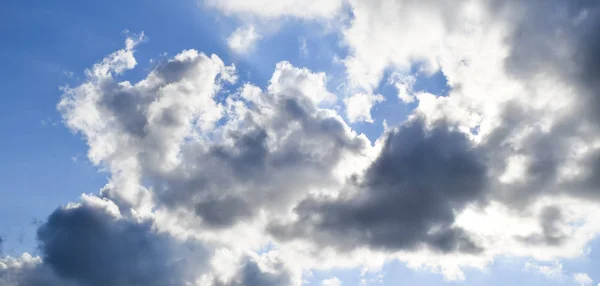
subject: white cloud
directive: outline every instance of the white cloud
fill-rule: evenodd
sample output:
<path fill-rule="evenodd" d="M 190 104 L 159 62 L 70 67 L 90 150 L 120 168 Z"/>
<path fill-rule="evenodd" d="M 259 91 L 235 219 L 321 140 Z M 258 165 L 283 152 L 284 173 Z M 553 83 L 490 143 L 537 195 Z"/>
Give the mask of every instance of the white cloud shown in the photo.
<path fill-rule="evenodd" d="M 530 261 L 526 262 L 524 266 L 524 270 L 529 271 L 540 273 L 550 279 L 555 279 L 560 278 L 564 276 L 563 267 L 562 263 L 556 262 L 551 265 L 541 265 L 534 262 Z"/>
<path fill-rule="evenodd" d="M 382 95 L 376 94 L 358 93 L 344 99 L 344 102 L 346 106 L 346 115 L 348 119 L 351 123 L 362 121 L 372 123 L 373 121 L 371 113 L 371 110 L 375 104 L 379 103 L 384 101 L 385 99 Z"/>
<path fill-rule="evenodd" d="M 583 286 L 588 286 L 593 284 L 593 281 L 587 273 L 575 273 L 573 276 L 573 278 L 578 285 Z"/>
<path fill-rule="evenodd" d="M 324 286 L 341 286 L 342 284 L 342 283 L 340 279 L 336 277 L 331 277 L 333 278 L 326 279 L 322 281 L 321 285 Z"/>
<path fill-rule="evenodd" d="M 395 86 L 398 92 L 398 97 L 402 102 L 406 103 L 410 103 L 414 102 L 415 98 L 413 88 L 413 86 L 416 81 L 415 76 L 409 75 L 402 75 L 398 73 L 394 73 L 389 77 L 389 82 Z"/>
<path fill-rule="evenodd" d="M 306 38 L 302 37 L 299 38 L 300 46 L 300 52 L 302 56 L 307 57 L 309 53 L 307 45 L 307 41 Z"/>
<path fill-rule="evenodd" d="M 305 68 L 300 69 L 294 67 L 288 62 L 284 61 L 277 64 L 270 82 L 269 90 L 276 93 L 299 93 L 309 98 L 314 104 L 318 105 L 322 103 L 329 104 L 336 102 L 336 95 L 335 95 L 327 90 L 327 75 L 323 72 L 314 73 Z"/>
<path fill-rule="evenodd" d="M 315 0 L 301 0 L 281 1 L 263 0 L 247 1 L 225 0 L 207 0 L 203 3 L 217 8 L 227 14 L 237 14 L 241 15 L 248 14 L 263 18 L 277 18 L 286 16 L 309 19 L 320 18 L 330 18 L 336 15 L 342 6 L 343 0 L 327 0 L 323 1 Z"/>
<path fill-rule="evenodd" d="M 451 4 L 443 1 L 421 1 L 417 2 L 403 1 L 383 1 L 379 2 L 365 1 L 350 1 L 354 17 L 350 26 L 344 31 L 345 41 L 351 48 L 351 54 L 344 60 L 351 83 L 370 92 L 381 82 L 385 69 L 392 68 L 404 72 L 409 71 L 412 65 L 417 62 L 421 62 L 424 70 L 428 72 L 433 72 L 439 68 L 437 57 L 442 49 L 443 41 L 449 31 L 446 24 L 453 21 L 453 14 L 464 16 L 460 10 L 464 2 Z"/>
<path fill-rule="evenodd" d="M 230 49 L 235 52 L 239 54 L 244 54 L 249 52 L 254 46 L 256 42 L 263 37 L 259 34 L 258 34 L 253 25 L 250 25 L 246 27 L 239 27 L 227 38 L 227 42 Z"/>

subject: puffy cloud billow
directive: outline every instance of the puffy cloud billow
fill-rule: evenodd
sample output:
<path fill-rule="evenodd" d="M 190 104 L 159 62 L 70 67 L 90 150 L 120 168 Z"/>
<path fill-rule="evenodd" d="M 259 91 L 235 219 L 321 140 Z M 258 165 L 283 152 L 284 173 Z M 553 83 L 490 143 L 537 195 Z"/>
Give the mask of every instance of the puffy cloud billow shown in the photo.
<path fill-rule="evenodd" d="M 596 1 L 348 1 L 306 5 L 308 9 L 294 9 L 295 2 L 259 10 L 257 4 L 229 1 L 208 3 L 228 14 L 250 13 L 266 21 L 273 18 L 331 19 L 350 17 L 338 30 L 349 52 L 343 62 L 349 94 L 337 94 L 327 88 L 329 75 L 279 61 L 268 83 L 239 83 L 235 65 L 195 50 L 185 50 L 160 64 L 137 83 L 121 79 L 137 64 L 134 54 L 144 36 L 128 38 L 125 46 L 88 69 L 82 83 L 65 89 L 58 108 L 67 126 L 86 140 L 90 162 L 110 172 L 110 182 L 96 195 L 89 195 L 56 210 L 38 230 L 39 256 L 6 257 L 0 260 L 0 281 L 4 285 L 300 285 L 307 270 L 360 267 L 375 268 L 394 259 L 442 273 L 447 279 L 465 279 L 464 267 L 484 268 L 501 254 L 532 259 L 527 269 L 542 269 L 534 261 L 578 257 L 600 231 L 600 71 L 600 4 Z M 386 129 L 379 139 L 371 141 L 351 128 L 356 121 L 374 122 L 372 108 L 384 100 L 376 91 L 383 82 L 396 83 L 400 98 L 417 106 L 402 124 Z M 413 90 L 415 66 L 424 74 L 444 73 L 450 89 L 446 96 Z"/>

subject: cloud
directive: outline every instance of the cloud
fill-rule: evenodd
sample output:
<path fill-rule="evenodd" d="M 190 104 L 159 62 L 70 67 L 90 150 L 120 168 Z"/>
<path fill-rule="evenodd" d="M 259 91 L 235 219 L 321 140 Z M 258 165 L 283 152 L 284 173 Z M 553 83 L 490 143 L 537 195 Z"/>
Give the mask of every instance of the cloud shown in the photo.
<path fill-rule="evenodd" d="M 396 88 L 398 92 L 398 98 L 404 103 L 410 103 L 414 102 L 415 98 L 413 87 L 414 83 L 415 85 L 416 80 L 415 76 L 410 75 L 406 76 L 397 73 L 392 75 L 389 79 L 389 83 L 393 84 Z"/>
<path fill-rule="evenodd" d="M 326 279 L 322 281 L 321 285 L 324 286 L 341 286 L 342 284 L 341 280 L 336 277 L 331 277 L 333 278 Z"/>
<path fill-rule="evenodd" d="M 83 195 L 81 203 L 68 205 L 53 212 L 45 223 L 39 227 L 37 234 L 42 258 L 32 257 L 26 253 L 20 258 L 6 258 L 1 263 L 0 279 L 5 279 L 5 285 L 117 285 L 183 285 L 195 281 L 197 273 L 201 271 L 208 254 L 204 250 L 200 244 L 193 242 L 179 242 L 165 234 L 159 233 L 152 227 L 152 221 L 123 217 L 114 203 L 97 197 Z"/>
<path fill-rule="evenodd" d="M 111 54 L 85 72 L 86 78 L 77 86 L 66 88 L 58 108 L 67 126 L 86 140 L 90 161 L 110 172 L 110 182 L 95 196 L 84 197 L 83 203 L 56 210 L 39 230 L 41 257 L 4 258 L 1 279 L 48 281 L 94 285 L 125 285 L 133 281 L 166 285 L 188 282 L 204 285 L 300 284 L 303 270 L 369 265 L 374 268 L 396 258 L 416 269 L 424 267 L 443 274 L 447 279 L 464 279 L 463 267 L 483 268 L 501 254 L 533 258 L 524 268 L 554 276 L 563 266 L 543 266 L 534 261 L 577 257 L 600 231 L 598 220 L 600 153 L 598 115 L 597 44 L 598 6 L 590 2 L 532 1 L 465 1 L 458 4 L 431 0 L 426 1 L 349 1 L 353 19 L 339 31 L 350 53 L 343 61 L 353 96 L 344 99 L 347 120 L 373 122 L 377 117 L 370 109 L 383 98 L 373 93 L 385 78 L 397 88 L 399 99 L 418 105 L 406 121 L 374 142 L 352 130 L 336 110 L 337 96 L 327 89 L 328 74 L 294 66 L 286 61 L 278 62 L 268 83 L 245 83 L 232 90 L 237 79 L 235 66 L 225 64 L 218 56 L 187 49 L 157 66 L 138 82 L 122 80 L 124 73 L 136 66 L 135 51 L 143 36 L 128 39 L 124 48 Z M 310 19 L 334 17 L 342 5 L 335 1 L 323 6 L 287 2 L 258 9 L 255 2 L 244 4 L 225 1 L 208 3 L 230 14 L 250 13 L 261 18 L 296 17 Z M 413 91 L 415 67 L 422 67 L 417 73 L 443 72 L 452 90 L 445 96 Z M 181 254 L 179 248 L 200 241 L 199 253 L 192 257 Z M 90 251 L 77 253 L 64 250 L 67 245 Z M 202 270 L 189 274 L 189 267 Z"/>
<path fill-rule="evenodd" d="M 236 53 L 243 54 L 248 53 L 252 49 L 256 42 L 263 37 L 259 34 L 258 34 L 253 25 L 249 25 L 251 26 L 237 28 L 227 39 L 227 43 L 230 49 Z"/>
<path fill-rule="evenodd" d="M 281 285 L 291 285 L 291 278 L 289 273 L 285 269 L 281 269 L 283 265 L 279 264 L 278 269 L 270 270 L 262 269 L 258 262 L 249 259 L 230 282 L 224 284 L 218 281 L 215 286 L 225 285 L 230 286 L 253 286 L 270 285 L 274 286 Z"/>
<path fill-rule="evenodd" d="M 583 286 L 593 285 L 593 280 L 591 279 L 587 273 L 575 273 L 573 276 L 573 278 L 578 285 Z"/>
<path fill-rule="evenodd" d="M 80 286 L 74 282 L 65 280 L 61 278 L 50 268 L 42 263 L 40 257 L 34 257 L 27 253 L 23 253 L 19 258 L 7 257 L 0 259 L 0 284 L 8 286 L 20 286 L 22 285 L 29 286 Z"/>
<path fill-rule="evenodd" d="M 359 93 L 344 99 L 344 102 L 346 106 L 346 115 L 351 124 L 352 123 L 362 121 L 373 123 L 373 120 L 371 114 L 371 110 L 374 104 L 379 103 L 384 101 L 385 99 L 382 95 L 376 94 L 378 95 Z"/>
<path fill-rule="evenodd" d="M 389 81 L 399 83 L 399 96 L 407 101 L 415 100 L 419 105 L 411 117 L 423 117 L 429 129 L 442 119 L 455 125 L 469 137 L 492 179 L 484 192 L 491 203 L 481 208 L 493 209 L 500 204 L 506 208 L 505 218 L 526 214 L 531 217 L 532 228 L 519 228 L 519 233 L 507 239 L 513 247 L 503 247 L 498 252 L 509 252 L 548 258 L 580 256 L 582 247 L 590 240 L 575 238 L 587 231 L 597 233 L 596 223 L 587 219 L 587 225 L 574 227 L 575 215 L 581 218 L 586 216 L 575 209 L 578 203 L 583 210 L 598 203 L 593 190 L 597 190 L 597 143 L 598 137 L 594 70 L 588 67 L 598 56 L 589 48 L 595 46 L 596 17 L 588 17 L 598 12 L 598 6 L 590 2 L 564 3 L 557 1 L 523 3 L 518 1 L 464 2 L 450 7 L 443 1 L 369 3 L 350 0 L 354 18 L 343 34 L 350 49 L 348 57 L 344 60 L 349 82 L 358 88 L 367 91 L 375 90 L 387 74 L 391 74 Z M 412 88 L 410 79 L 415 67 L 421 67 L 423 73 L 443 71 L 452 89 L 447 97 L 425 93 L 411 93 Z M 483 237 L 485 226 L 478 225 L 467 229 Z M 498 249 L 490 236 L 486 249 Z M 402 41 L 390 41 L 396 34 L 402 30 Z M 534 10 L 539 17 L 527 17 Z M 519 244 L 531 246 L 529 250 L 522 248 Z M 496 238 L 504 236 L 495 232 Z"/>
<path fill-rule="evenodd" d="M 296 209 L 299 221 L 287 226 L 274 225 L 272 231 L 277 235 L 291 239 L 300 236 L 307 236 L 312 240 L 328 245 L 344 248 L 359 247 L 366 244 L 373 247 L 393 250 L 406 249 L 415 249 L 424 245 L 443 252 L 476 252 L 481 250 L 464 231 L 453 226 L 455 211 L 459 211 L 467 204 L 484 201 L 487 184 L 486 168 L 464 134 L 451 130 L 443 123 L 430 130 L 425 130 L 422 121 L 416 120 L 390 132 L 383 144 L 383 148 L 379 156 L 370 166 L 361 180 L 355 183 L 358 189 L 354 194 L 331 200 L 310 198 L 300 203 Z"/>
<path fill-rule="evenodd" d="M 556 262 L 552 265 L 542 265 L 529 261 L 527 262 L 526 262 L 524 266 L 524 270 L 534 272 L 538 272 L 543 275 L 550 279 L 559 279 L 563 277 L 565 275 L 563 271 L 563 265 L 560 263 Z"/>
<path fill-rule="evenodd" d="M 273 1 L 263 0 L 247 2 L 243 2 L 231 0 L 219 1 L 211 0 L 207 0 L 203 3 L 216 8 L 227 14 L 232 14 L 241 15 L 250 14 L 259 17 L 269 19 L 284 17 L 293 17 L 306 19 L 325 18 L 331 18 L 337 14 L 342 7 L 343 0 L 336 0 L 318 1 L 314 0 L 304 1 L 300 0 L 288 1 Z"/>
<path fill-rule="evenodd" d="M 144 80 L 134 85 L 126 81 L 118 82 L 112 76 L 118 67 L 106 59 L 89 71 L 87 80 L 76 88 L 67 88 L 58 107 L 68 127 L 83 134 L 90 148 L 88 155 L 93 163 L 102 164 L 115 173 L 111 183 L 102 191 L 107 195 L 113 195 L 119 204 L 126 202 L 140 208 L 151 208 L 148 191 L 137 183 L 138 178 L 153 172 L 162 173 L 177 164 L 177 156 L 181 149 L 180 143 L 194 130 L 211 130 L 222 115 L 223 107 L 212 99 L 218 91 L 221 83 L 234 81 L 233 66 L 226 67 L 220 59 L 214 55 L 209 57 L 192 49 L 181 53 L 158 67 Z M 115 52 L 111 57 L 132 57 L 130 49 Z M 194 80 L 181 80 L 189 78 Z"/>
<path fill-rule="evenodd" d="M 307 45 L 307 41 L 305 37 L 299 37 L 300 48 L 299 49 L 301 55 L 305 57 L 307 57 L 309 53 L 308 47 Z"/>
<path fill-rule="evenodd" d="M 326 89 L 326 74 L 297 68 L 286 62 L 278 63 L 266 91 L 249 84 L 243 86 L 238 95 L 217 103 L 215 97 L 223 85 L 235 79 L 233 66 L 227 66 L 215 55 L 210 57 L 193 50 L 187 50 L 159 66 L 143 80 L 135 84 L 117 81 L 109 75 L 93 70 L 93 74 L 102 74 L 101 77 L 92 76 L 80 86 L 66 90 L 59 107 L 68 126 L 84 135 L 90 147 L 90 156 L 93 162 L 107 166 L 113 173 L 113 182 L 102 191 L 139 208 L 148 192 L 138 181 L 142 176 L 154 185 L 154 199 L 160 200 L 164 205 L 187 204 L 200 215 L 218 209 L 209 205 L 225 202 L 242 210 L 245 202 L 252 200 L 258 204 L 265 204 L 279 197 L 291 196 L 299 186 L 290 183 L 289 179 L 301 180 L 309 184 L 322 184 L 332 180 L 331 171 L 339 162 L 342 156 L 350 151 L 360 153 L 368 144 L 366 138 L 353 133 L 335 111 L 319 107 L 335 102 L 336 97 Z M 246 191 L 262 190 L 265 196 L 250 196 Z M 227 219 L 215 214 L 220 220 Z M 286 187 L 282 193 L 280 187 Z"/>
<path fill-rule="evenodd" d="M 329 189 L 335 191 L 350 173 L 360 169 L 363 163 L 343 164 L 354 160 L 367 161 L 372 146 L 365 136 L 354 133 L 335 111 L 326 107 L 336 102 L 336 96 L 327 90 L 325 74 L 294 67 L 288 62 L 278 63 L 267 87 L 263 90 L 251 84 L 244 84 L 238 91 L 222 100 L 217 99 L 223 88 L 236 80 L 234 67 L 225 65 L 216 55 L 208 56 L 194 50 L 184 51 L 158 66 L 139 82 L 120 81 L 112 63 L 121 61 L 120 57 L 129 58 L 134 49 L 127 48 L 111 55 L 115 60 L 106 60 L 89 71 L 87 79 L 81 85 L 66 89 L 58 107 L 68 127 L 83 135 L 89 146 L 88 155 L 93 163 L 111 172 L 111 180 L 101 191 L 101 195 L 115 203 L 122 214 L 153 217 L 156 229 L 176 237 L 194 237 L 231 250 L 234 257 L 243 257 L 250 251 L 257 251 L 270 237 L 263 229 L 268 217 L 286 216 L 299 200 L 311 192 Z M 246 233 L 247 240 L 239 242 L 240 233 Z M 214 273 L 217 277 L 232 278 L 222 273 Z M 241 273 L 235 281 L 246 279 Z"/>
<path fill-rule="evenodd" d="M 502 117 L 505 123 L 502 129 L 498 127 L 493 143 L 517 136 L 522 137 L 517 146 L 527 159 L 526 178 L 521 184 L 515 184 L 514 200 L 527 200 L 548 193 L 567 192 L 572 196 L 588 197 L 598 186 L 594 180 L 595 174 L 594 160 L 597 152 L 595 146 L 583 151 L 580 145 L 581 140 L 595 140 L 597 132 L 595 101 L 597 96 L 593 71 L 588 64 L 595 62 L 596 53 L 588 50 L 595 45 L 593 28 L 599 23 L 591 18 L 579 19 L 582 13 L 598 13 L 598 6 L 583 2 L 573 3 L 549 2 L 521 5 L 510 3 L 501 6 L 505 9 L 520 12 L 515 14 L 514 31 L 509 37 L 511 50 L 506 59 L 506 72 L 513 77 L 530 81 L 525 92 L 530 93 L 530 102 L 519 101 L 505 108 Z M 555 96 L 553 105 L 548 99 L 552 93 L 552 88 L 562 90 L 562 96 Z M 576 164 L 584 164 L 589 172 L 579 173 L 570 166 Z M 540 122 L 540 117 L 545 127 L 527 131 L 527 126 L 533 125 L 536 121 Z M 522 14 L 535 9 L 543 17 L 527 17 Z M 521 35 L 536 29 L 535 39 L 530 39 Z M 565 155 L 570 151 L 579 154 L 572 156 Z M 563 33 L 566 37 L 556 37 L 558 32 Z M 525 119 L 516 124 L 517 117 Z M 512 122 L 508 123 L 508 117 L 512 118 Z M 569 126 L 581 126 L 581 128 L 573 128 Z M 560 114 L 556 114 L 556 110 L 560 110 Z"/>
<path fill-rule="evenodd" d="M 548 207 L 544 208 L 540 216 L 540 223 L 542 227 L 542 235 L 531 235 L 523 238 L 524 241 L 528 243 L 535 244 L 544 243 L 550 245 L 561 245 L 564 241 L 566 239 L 565 235 L 561 232 L 561 228 L 557 224 L 561 222 L 562 216 L 561 210 L 553 205 Z"/>
<path fill-rule="evenodd" d="M 353 12 L 353 18 L 351 24 L 343 32 L 345 42 L 350 48 L 351 54 L 344 60 L 350 83 L 367 91 L 371 91 L 378 86 L 386 69 L 392 68 L 401 72 L 407 72 L 415 62 L 421 62 L 425 71 L 432 72 L 439 68 L 439 64 L 436 58 L 440 50 L 440 44 L 452 27 L 448 25 L 465 16 L 461 10 L 465 4 L 451 4 L 445 1 L 435 1 L 430 0 L 418 2 L 402 1 L 368 2 L 360 1 L 349 1 Z M 401 34 L 399 39 L 397 33 Z"/>
<path fill-rule="evenodd" d="M 331 21 L 337 24 L 336 16 L 339 16 L 344 6 L 344 0 L 328 0 L 324 1 L 308 0 L 276 1 L 264 0 L 252 1 L 248 2 L 227 0 L 223 1 L 210 0 L 206 0 L 201 2 L 208 7 L 215 8 L 227 16 L 234 16 L 236 20 L 241 22 L 242 26 L 237 28 L 227 39 L 228 48 L 238 54 L 246 54 L 253 49 L 256 42 L 262 38 L 278 32 L 281 26 L 281 22 L 292 19 L 296 20 L 315 21 L 326 22 Z M 305 38 L 301 43 L 300 52 L 304 57 L 308 54 Z"/>

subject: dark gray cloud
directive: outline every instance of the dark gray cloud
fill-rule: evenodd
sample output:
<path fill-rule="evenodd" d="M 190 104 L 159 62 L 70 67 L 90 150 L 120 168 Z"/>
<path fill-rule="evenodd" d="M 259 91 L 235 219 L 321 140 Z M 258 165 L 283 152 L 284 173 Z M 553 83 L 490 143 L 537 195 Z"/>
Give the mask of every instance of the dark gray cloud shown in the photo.
<path fill-rule="evenodd" d="M 543 111 L 525 106 L 518 102 L 510 102 L 505 105 L 500 120 L 502 124 L 481 144 L 490 166 L 498 176 L 508 168 L 506 160 L 512 155 L 521 155 L 527 157 L 528 165 L 523 181 L 507 184 L 501 183 L 494 186 L 496 198 L 500 199 L 510 206 L 520 208 L 526 207 L 539 196 L 563 194 L 579 197 L 599 199 L 600 185 L 600 165 L 594 162 L 600 153 L 593 151 L 585 160 L 576 163 L 585 170 L 586 176 L 559 180 L 560 169 L 573 160 L 572 155 L 576 149 L 574 142 L 591 142 L 600 132 L 600 72 L 598 68 L 600 61 L 600 2 L 585 0 L 565 1 L 551 0 L 549 1 L 492 1 L 492 8 L 499 12 L 493 14 L 503 21 L 509 20 L 512 29 L 506 40 L 511 52 L 504 62 L 508 74 L 525 83 L 532 81 L 541 76 L 551 78 L 570 87 L 565 96 L 573 100 L 575 104 L 551 115 L 553 124 L 545 131 L 537 127 L 541 119 L 550 116 Z M 539 91 L 527 88 L 521 98 L 530 97 Z M 520 145 L 515 147 L 513 138 L 522 137 Z"/>
<path fill-rule="evenodd" d="M 600 47 L 599 33 L 600 23 L 600 2 L 591 0 L 579 0 L 569 1 L 551 0 L 549 1 L 508 1 L 502 4 L 509 7 L 511 11 L 515 11 L 513 32 L 507 40 L 511 48 L 511 52 L 506 60 L 507 71 L 514 76 L 527 80 L 533 76 L 541 74 L 555 75 L 576 88 L 570 96 L 579 99 L 579 110 L 572 110 L 579 113 L 577 117 L 583 119 L 589 116 L 597 118 L 600 108 L 598 85 L 600 81 L 600 72 L 597 67 L 600 62 L 598 51 Z"/>
<path fill-rule="evenodd" d="M 30 263 L 20 267 L 13 267 L 4 271 L 2 276 L 6 276 L 7 286 L 18 286 L 72 285 L 91 286 L 172 285 L 180 286 L 193 281 L 203 269 L 207 254 L 200 244 L 193 242 L 178 242 L 166 234 L 156 233 L 150 221 L 137 222 L 132 219 L 115 217 L 103 208 L 84 203 L 80 206 L 58 209 L 49 216 L 48 221 L 38 229 L 39 248 L 41 252 L 42 261 L 38 263 Z"/>
<path fill-rule="evenodd" d="M 38 231 L 38 237 L 43 255 L 43 262 L 51 267 L 61 276 L 89 285 L 181 285 L 185 279 L 177 264 L 186 261 L 170 261 L 168 242 L 162 237 L 154 232 L 149 223 L 136 224 L 125 220 L 116 220 L 102 210 L 86 207 L 80 207 L 71 209 L 59 209 L 50 216 L 47 222 Z"/>
<path fill-rule="evenodd" d="M 235 197 L 224 197 L 224 198 L 212 200 L 206 200 L 196 204 L 196 214 L 202 217 L 204 222 L 213 227 L 226 227 L 234 224 L 237 220 L 246 217 L 250 217 L 254 211 L 242 199 Z"/>
<path fill-rule="evenodd" d="M 597 67 L 600 62 L 600 56 L 598 52 L 600 48 L 600 5 L 599 1 L 587 0 L 563 1 L 553 0 L 551 1 L 530 1 L 524 2 L 516 1 L 518 4 L 506 4 L 518 6 L 521 13 L 515 25 L 512 35 L 508 40 L 512 50 L 507 60 L 507 68 L 508 72 L 520 78 L 527 79 L 540 74 L 548 74 L 557 76 L 575 88 L 570 96 L 576 98 L 578 102 L 577 110 L 572 110 L 570 115 L 575 115 L 576 124 L 590 123 L 597 126 L 600 118 L 600 72 Z"/>
<path fill-rule="evenodd" d="M 576 81 L 583 80 L 597 81 L 597 69 L 593 67 L 600 60 L 597 52 L 598 42 L 597 38 L 599 21 L 598 16 L 600 5 L 596 0 L 580 0 L 568 1 L 552 0 L 546 1 L 538 0 L 524 2 L 520 1 L 496 1 L 494 8 L 507 13 L 498 13 L 497 16 L 512 20 L 512 30 L 507 40 L 511 51 L 506 61 L 506 69 L 512 74 L 519 77 L 530 77 L 543 71 L 562 75 Z"/>
<path fill-rule="evenodd" d="M 572 182 L 569 184 L 573 187 L 578 190 L 584 195 L 592 199 L 600 199 L 600 152 L 597 152 L 587 158 L 582 163 L 582 167 L 589 171 L 580 181 Z"/>
<path fill-rule="evenodd" d="M 420 120 L 415 120 L 387 134 L 382 152 L 366 172 L 363 181 L 355 184 L 358 189 L 356 194 L 331 201 L 314 198 L 308 199 L 299 204 L 296 209 L 300 219 L 292 225 L 273 225 L 270 230 L 279 238 L 289 239 L 299 236 L 310 237 L 322 243 L 348 248 L 364 245 L 387 249 L 411 249 L 424 245 L 443 252 L 475 252 L 480 250 L 464 231 L 452 226 L 454 219 L 454 212 L 460 210 L 470 203 L 484 202 L 487 182 L 486 168 L 468 139 L 463 133 L 452 131 L 444 124 L 440 124 L 427 131 Z"/>

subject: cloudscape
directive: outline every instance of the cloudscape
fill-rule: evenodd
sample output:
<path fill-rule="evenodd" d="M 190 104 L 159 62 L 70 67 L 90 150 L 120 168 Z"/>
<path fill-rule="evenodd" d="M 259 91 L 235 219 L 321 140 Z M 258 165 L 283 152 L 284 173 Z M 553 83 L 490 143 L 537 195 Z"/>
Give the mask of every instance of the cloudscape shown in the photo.
<path fill-rule="evenodd" d="M 0 286 L 129 286 L 461 285 L 600 285 L 600 5 L 600 1 L 434 0 L 285 0 L 78 1 L 40 2 L 26 0 L 0 4 L 3 95 L 0 102 L 3 159 L 0 163 Z"/>

